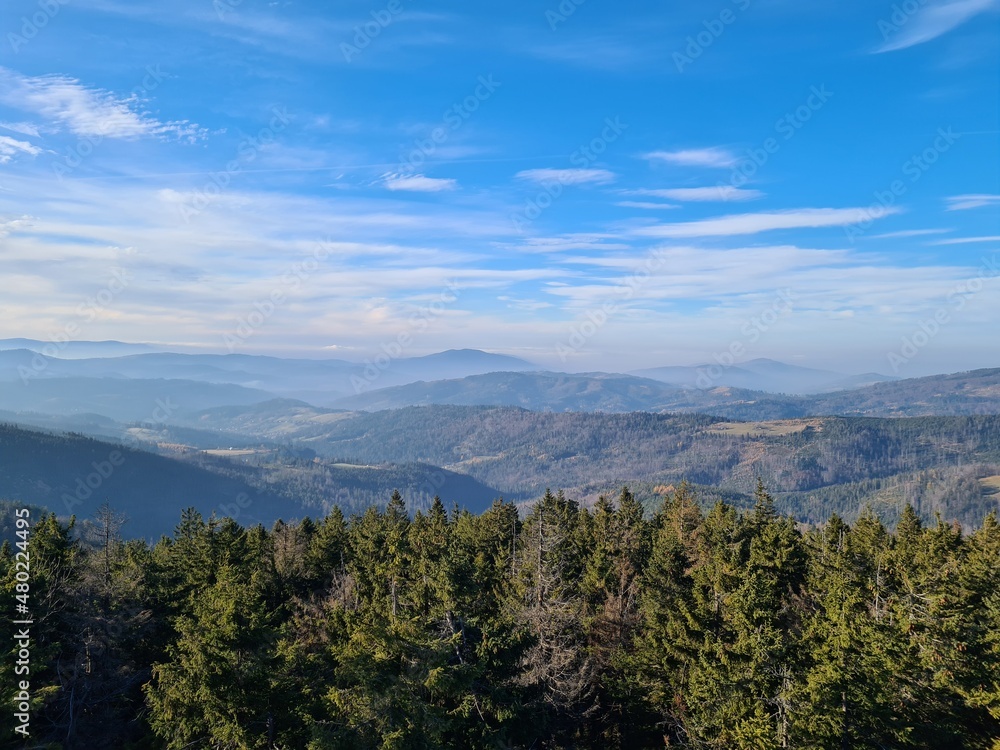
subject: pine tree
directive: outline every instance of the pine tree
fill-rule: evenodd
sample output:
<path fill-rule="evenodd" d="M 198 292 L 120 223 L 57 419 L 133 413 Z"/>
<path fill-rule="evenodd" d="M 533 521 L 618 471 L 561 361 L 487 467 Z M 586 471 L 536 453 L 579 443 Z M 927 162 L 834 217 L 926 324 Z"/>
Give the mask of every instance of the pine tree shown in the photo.
<path fill-rule="evenodd" d="M 705 637 L 706 615 L 696 600 L 693 571 L 702 552 L 701 529 L 704 520 L 686 484 L 672 495 L 668 496 L 654 519 L 655 531 L 643 581 L 642 609 L 643 623 L 633 659 L 639 676 L 639 686 L 656 718 L 654 722 L 667 744 L 680 744 L 689 740 L 691 672 L 696 667 Z"/>
<path fill-rule="evenodd" d="M 595 710 L 594 665 L 585 652 L 583 622 L 584 604 L 579 586 L 584 558 L 579 547 L 580 511 L 576 502 L 547 491 L 535 505 L 525 523 L 519 580 L 523 604 L 519 615 L 533 642 L 523 660 L 522 683 L 534 696 L 537 729 L 569 742 L 580 723 Z"/>
<path fill-rule="evenodd" d="M 177 620 L 179 639 L 168 651 L 168 661 L 153 665 L 153 681 L 146 687 L 153 731 L 171 748 L 180 749 L 198 742 L 207 742 L 219 748 L 276 748 L 282 730 L 281 719 L 288 715 L 287 697 L 276 689 L 275 616 L 267 607 L 259 581 L 227 563 L 217 569 L 214 582 L 192 601 L 191 611 Z"/>

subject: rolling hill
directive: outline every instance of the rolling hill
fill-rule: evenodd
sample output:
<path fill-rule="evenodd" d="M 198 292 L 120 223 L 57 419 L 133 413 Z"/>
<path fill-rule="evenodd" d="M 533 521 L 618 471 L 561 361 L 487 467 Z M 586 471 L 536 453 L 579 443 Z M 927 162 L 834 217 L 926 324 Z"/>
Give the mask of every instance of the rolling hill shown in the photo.
<path fill-rule="evenodd" d="M 427 507 L 434 495 L 477 512 L 487 507 L 500 493 L 466 475 L 418 462 L 406 462 L 402 465 L 317 460 L 298 452 L 268 446 L 246 449 L 200 451 L 176 444 L 159 447 L 165 455 L 75 434 L 58 434 L 0 424 L 0 499 L 43 507 L 59 515 L 89 518 L 105 501 L 129 519 L 124 531 L 127 536 L 153 538 L 172 532 L 182 509 L 195 506 L 203 515 L 232 516 L 245 525 L 260 523 L 270 527 L 276 520 L 324 515 L 334 503 L 349 513 L 385 503 L 395 488 L 403 493 L 411 508 Z"/>
<path fill-rule="evenodd" d="M 422 380 L 466 377 L 499 370 L 518 371 L 538 370 L 537 366 L 522 359 L 470 349 L 447 351 L 420 357 L 375 359 L 360 363 L 336 359 L 291 359 L 257 355 L 233 354 L 193 354 L 169 352 L 133 353 L 122 343 L 119 356 L 84 357 L 83 353 L 90 350 L 103 351 L 102 345 L 120 342 L 74 342 L 82 346 L 73 350 L 77 356 L 69 359 L 61 348 L 56 356 L 49 356 L 37 350 L 49 351 L 53 347 L 17 348 L 0 348 L 0 381 L 23 384 L 51 379 L 102 378 L 141 380 L 175 379 L 220 385 L 228 384 L 266 391 L 272 395 L 307 400 L 321 405 L 374 388 L 400 385 Z M 15 339 L 10 344 L 31 341 Z"/>
<path fill-rule="evenodd" d="M 703 389 L 680 387 L 648 378 L 601 373 L 573 374 L 542 372 L 514 373 L 493 373 L 452 380 L 424 382 L 377 390 L 335 401 L 334 405 L 347 409 L 375 410 L 434 404 L 518 406 L 534 410 L 627 412 L 632 411 L 702 413 L 735 419 L 760 420 L 832 415 L 855 416 L 938 416 L 1000 413 L 1000 368 L 885 382 L 831 393 L 805 396 L 782 395 L 722 386 Z"/>
<path fill-rule="evenodd" d="M 930 517 L 935 510 L 970 523 L 988 503 L 996 503 L 975 489 L 980 478 L 1000 474 L 1000 416 L 894 418 L 814 417 L 744 423 L 698 414 L 539 412 L 519 408 L 437 405 L 370 412 L 344 412 L 273 402 L 244 408 L 212 409 L 194 421 L 203 432 L 208 424 L 233 433 L 309 447 L 321 456 L 356 462 L 421 462 L 468 475 L 513 499 L 528 501 L 540 495 L 546 487 L 561 488 L 587 502 L 603 491 L 613 492 L 623 484 L 641 482 L 667 486 L 684 480 L 734 493 L 750 493 L 759 475 L 790 511 L 804 520 L 820 520 L 834 511 L 853 518 L 866 502 L 881 503 L 886 519 L 909 501 Z M 169 439 L 173 427 L 163 427 L 161 439 Z"/>

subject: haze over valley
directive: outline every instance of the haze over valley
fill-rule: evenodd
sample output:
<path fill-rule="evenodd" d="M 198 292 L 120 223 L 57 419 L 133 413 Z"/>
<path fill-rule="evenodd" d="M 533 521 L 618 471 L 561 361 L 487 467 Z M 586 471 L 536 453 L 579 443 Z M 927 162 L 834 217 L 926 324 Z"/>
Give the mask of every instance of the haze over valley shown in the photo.
<path fill-rule="evenodd" d="M 0 18 L 0 643 L 0 748 L 73 750 L 1000 750 L 1000 0 L 441 1 L 437 0 L 7 0 Z"/>
<path fill-rule="evenodd" d="M 499 496 L 528 505 L 554 485 L 588 505 L 628 484 L 652 512 L 667 491 L 685 481 L 702 488 L 706 507 L 716 498 L 748 504 L 758 478 L 765 480 L 782 510 L 803 521 L 818 522 L 835 512 L 851 520 L 869 506 L 891 524 L 908 502 L 928 519 L 936 513 L 971 525 L 996 502 L 992 477 L 1000 475 L 996 416 L 1000 411 L 1000 368 L 912 379 L 825 371 L 758 359 L 725 368 L 675 366 L 634 373 L 557 373 L 520 358 L 463 349 L 393 361 L 372 380 L 370 363 L 333 359 L 288 359 L 240 354 L 220 355 L 149 351 L 156 347 L 115 342 L 74 342 L 75 358 L 47 357 L 45 341 L 0 340 L 0 419 L 9 424 L 7 454 L 44 455 L 58 449 L 63 475 L 50 476 L 52 462 L 12 461 L 0 476 L 0 493 L 85 519 L 98 510 L 100 497 L 127 513 L 126 532 L 154 539 L 170 531 L 182 506 L 191 501 L 206 515 L 232 515 L 252 524 L 326 513 L 335 505 L 354 511 L 385 503 L 393 490 L 400 490 L 413 508 L 428 507 L 433 497 L 479 512 Z M 95 489 L 83 482 L 117 445 L 129 458 Z M 68 431 L 91 439 L 58 437 Z M 254 498 L 244 508 L 236 498 Z"/>

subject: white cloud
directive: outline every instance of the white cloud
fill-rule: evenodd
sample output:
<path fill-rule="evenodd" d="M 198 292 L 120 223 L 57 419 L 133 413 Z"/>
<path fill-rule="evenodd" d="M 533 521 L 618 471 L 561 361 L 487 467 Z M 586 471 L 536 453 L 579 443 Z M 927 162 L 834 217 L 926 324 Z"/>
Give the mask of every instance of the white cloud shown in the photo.
<path fill-rule="evenodd" d="M 518 178 L 542 184 L 556 182 L 566 185 L 595 184 L 606 184 L 615 181 L 615 174 L 609 170 L 601 169 L 560 169 L 542 168 L 521 171 L 514 175 Z"/>
<path fill-rule="evenodd" d="M 759 190 L 738 188 L 730 185 L 719 185 L 714 187 L 681 188 L 661 189 L 645 189 L 629 191 L 630 194 L 650 196 L 674 200 L 694 202 L 711 202 L 715 201 L 728 202 L 738 202 L 754 200 L 762 197 L 766 194 Z"/>
<path fill-rule="evenodd" d="M 507 303 L 507 307 L 518 310 L 532 312 L 543 309 L 553 307 L 553 303 L 527 299 L 522 299 L 509 296 L 503 295 L 496 298 L 499 300 Z"/>
<path fill-rule="evenodd" d="M 976 16 L 998 6 L 998 0 L 948 0 L 944 2 L 936 2 L 917 12 L 912 16 L 905 16 L 905 22 L 895 34 L 886 26 L 887 40 L 873 52 L 878 53 L 900 50 L 930 41 L 948 32 Z M 887 23 L 895 23 L 890 19 Z"/>
<path fill-rule="evenodd" d="M 817 208 L 809 209 L 730 215 L 697 221 L 645 227 L 634 230 L 634 234 L 657 237 L 699 237 L 745 235 L 780 229 L 815 228 L 867 223 L 874 219 L 900 212 L 899 208 L 885 208 L 876 216 L 867 208 L 848 208 L 842 209 Z"/>
<path fill-rule="evenodd" d="M 948 202 L 947 210 L 965 210 L 988 206 L 1000 205 L 1000 194 L 966 194 L 945 198 Z"/>
<path fill-rule="evenodd" d="M 950 239 L 937 241 L 929 244 L 934 245 L 950 245 L 965 244 L 985 242 L 1000 242 L 1000 235 L 996 235 L 992 236 L 986 236 L 959 238 Z"/>
<path fill-rule="evenodd" d="M 0 238 L 8 236 L 10 232 L 21 227 L 30 226 L 30 218 L 26 216 L 23 216 L 17 219 L 5 220 L 0 220 Z"/>
<path fill-rule="evenodd" d="M 569 250 L 599 250 L 604 251 L 629 249 L 629 245 L 619 241 L 615 243 L 616 235 L 584 233 L 572 233 L 557 237 L 536 237 L 528 238 L 522 243 L 518 245 L 509 245 L 510 248 L 525 252 L 561 252 Z"/>
<path fill-rule="evenodd" d="M 948 233 L 950 229 L 926 229 L 904 230 L 871 235 L 869 239 L 882 239 L 905 238 L 929 235 Z"/>
<path fill-rule="evenodd" d="M 46 117 L 54 128 L 66 127 L 77 136 L 131 139 L 143 137 L 175 138 L 194 142 L 206 136 L 206 131 L 195 124 L 185 121 L 162 122 L 137 109 L 138 98 L 134 95 L 124 99 L 104 90 L 85 87 L 76 79 L 64 75 L 26 76 L 5 68 L 0 68 L 0 98 L 8 105 Z"/>
<path fill-rule="evenodd" d="M 621 201 L 614 204 L 617 206 L 629 208 L 635 208 L 652 210 L 665 209 L 679 209 L 681 206 L 674 204 L 650 202 L 636 201 Z"/>
<path fill-rule="evenodd" d="M 458 186 L 457 180 L 448 178 L 433 178 L 422 175 L 386 175 L 383 180 L 384 185 L 389 191 L 436 192 L 455 190 Z"/>
<path fill-rule="evenodd" d="M 38 127 L 33 124 L 28 122 L 18 122 L 14 123 L 10 122 L 0 122 L 0 127 L 15 132 L 25 135 L 36 137 L 40 136 L 39 135 Z"/>
<path fill-rule="evenodd" d="M 711 147 L 709 148 L 680 150 L 674 151 L 655 151 L 644 154 L 643 158 L 652 161 L 662 161 L 681 166 L 695 166 L 715 168 L 729 168 L 735 166 L 738 161 L 737 157 L 729 150 L 719 147 Z"/>
<path fill-rule="evenodd" d="M 41 149 L 27 142 L 17 140 L 8 136 L 0 135 L 0 164 L 8 163 L 16 155 L 22 153 L 26 153 L 34 156 L 41 152 Z"/>

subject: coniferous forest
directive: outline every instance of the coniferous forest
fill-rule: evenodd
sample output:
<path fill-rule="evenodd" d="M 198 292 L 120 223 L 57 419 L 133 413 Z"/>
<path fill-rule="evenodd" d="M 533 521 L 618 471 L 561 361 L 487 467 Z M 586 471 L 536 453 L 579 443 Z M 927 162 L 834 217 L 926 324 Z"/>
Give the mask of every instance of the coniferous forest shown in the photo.
<path fill-rule="evenodd" d="M 684 484 L 650 517 L 627 489 L 586 509 L 561 494 L 548 493 L 522 517 L 512 503 L 499 501 L 479 515 L 434 505 L 412 515 L 397 492 L 385 507 L 347 518 L 337 508 L 321 520 L 252 528 L 186 511 L 173 535 L 154 544 L 120 539 L 121 517 L 105 506 L 85 532 L 52 516 L 36 519 L 30 538 L 33 631 L 31 748 L 271 748 L 349 749 L 499 748 L 999 748 L 1000 742 L 1000 526 L 994 513 L 969 530 L 939 520 L 925 525 L 909 507 L 891 532 L 870 512 L 850 526 L 836 517 L 808 529 L 777 513 L 764 486 L 758 486 L 755 508 L 744 512 L 720 503 L 705 511 Z M 4 545 L 3 609 L 13 612 L 16 587 L 14 550 Z M 3 704 L 14 704 L 13 657 L 2 660 Z"/>

